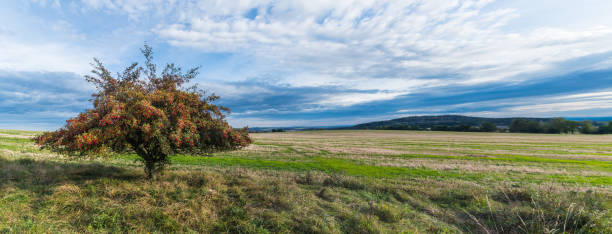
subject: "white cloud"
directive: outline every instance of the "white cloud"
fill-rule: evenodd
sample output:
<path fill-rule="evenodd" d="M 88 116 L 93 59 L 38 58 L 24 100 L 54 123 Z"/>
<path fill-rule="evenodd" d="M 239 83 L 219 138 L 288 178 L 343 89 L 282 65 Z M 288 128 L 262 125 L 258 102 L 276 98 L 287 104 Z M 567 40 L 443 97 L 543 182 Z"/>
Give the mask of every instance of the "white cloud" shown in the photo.
<path fill-rule="evenodd" d="M 486 7 L 497 1 L 485 0 L 393 1 L 356 0 L 346 1 L 284 1 L 260 0 L 232 2 L 228 1 L 122 0 L 84 0 L 83 10 L 103 10 L 116 14 L 124 14 L 134 21 L 156 19 L 158 23 L 153 32 L 174 46 L 196 48 L 203 52 L 226 52 L 249 55 L 255 59 L 268 61 L 267 70 L 284 74 L 279 83 L 299 87 L 304 86 L 333 85 L 358 89 L 380 89 L 383 96 L 391 92 L 409 92 L 417 83 L 429 87 L 452 85 L 471 85 L 489 82 L 521 82 L 534 77 L 525 74 L 541 72 L 554 69 L 558 72 L 579 69 L 570 66 L 558 67 L 557 63 L 612 50 L 612 27 L 593 25 L 576 29 L 531 25 L 531 31 L 512 31 L 504 29 L 520 16 L 522 10 L 507 6 L 500 8 Z M 603 62 L 586 68 L 599 68 L 610 64 Z M 437 79 L 422 83 L 421 77 L 434 77 Z M 245 16 L 255 9 L 257 13 L 254 19 Z"/>
<path fill-rule="evenodd" d="M 541 27 L 526 33 L 507 32 L 499 29 L 521 14 L 515 9 L 482 10 L 489 1 L 325 1 L 306 4 L 298 1 L 270 4 L 263 2 L 250 2 L 228 10 L 212 11 L 206 7 L 199 8 L 199 14 L 187 15 L 184 22 L 159 25 L 155 31 L 173 45 L 198 48 L 208 52 L 224 52 L 251 53 L 277 62 L 276 66 L 282 69 L 309 70 L 326 77 L 352 78 L 356 77 L 414 79 L 422 76 L 435 75 L 443 71 L 462 74 L 462 79 L 453 82 L 470 85 L 494 81 L 519 82 L 517 75 L 555 68 L 556 63 L 583 56 L 612 50 L 612 29 L 608 26 L 594 26 L 577 30 L 559 28 Z M 259 8 L 259 15 L 254 19 L 242 17 L 249 8 Z M 211 6 L 205 2 L 199 6 Z M 223 9 L 230 9 L 223 6 L 214 5 Z"/>
<path fill-rule="evenodd" d="M 426 114 L 430 115 L 435 114 L 453 114 L 457 113 L 461 114 L 488 117 L 547 117 L 564 116 L 568 117 L 603 116 L 612 116 L 612 91 L 598 91 L 586 93 L 563 95 L 544 95 L 519 98 L 509 98 L 486 101 L 471 102 L 451 105 L 446 105 L 432 106 L 420 108 L 414 108 L 398 110 L 397 113 L 412 115 Z M 485 111 L 470 111 L 473 109 L 490 109 Z"/>
<path fill-rule="evenodd" d="M 605 113 L 612 113 L 612 92 L 597 92 L 578 94 L 558 96 L 557 97 L 545 98 L 539 101 L 538 104 L 524 105 L 508 108 L 509 111 L 521 113 L 532 113 L 536 114 L 545 113 L 563 113 L 575 111 L 586 111 L 588 110 L 592 112 L 598 110 L 606 110 Z"/>
<path fill-rule="evenodd" d="M 349 106 L 376 101 L 380 101 L 391 100 L 401 95 L 407 94 L 407 92 L 377 92 L 375 93 L 349 93 L 335 94 L 323 95 L 324 99 L 316 102 L 315 104 L 325 106 L 335 107 L 336 106 Z"/>
<path fill-rule="evenodd" d="M 50 17 L 45 14 L 31 15 L 38 6 L 49 7 L 48 12 L 62 12 L 62 4 L 55 0 L 34 1 L 31 6 L 26 2 L 9 3 L 6 9 L 0 9 L 0 20 L 11 22 L 0 27 L 0 70 L 9 71 L 65 72 L 71 72 L 81 74 L 89 73 L 93 56 L 94 58 L 110 50 L 99 49 L 98 45 L 103 44 L 116 50 L 117 46 L 112 47 L 109 42 L 102 43 L 89 37 L 83 32 L 74 27 L 73 22 L 64 17 Z M 116 57 L 108 55 L 112 58 Z"/>
<path fill-rule="evenodd" d="M 103 54 L 102 59 L 112 64 L 125 63 L 120 58 L 128 48 L 131 54 L 144 38 L 160 44 L 169 43 L 173 52 L 179 47 L 198 63 L 198 53 L 222 52 L 247 60 L 248 68 L 223 64 L 217 70 L 231 70 L 230 75 L 220 71 L 214 74 L 215 79 L 202 79 L 197 81 L 228 99 L 244 101 L 237 104 L 245 117 L 263 113 L 292 113 L 334 110 L 371 102 L 395 100 L 406 94 L 424 93 L 443 98 L 446 92 L 462 92 L 489 82 L 496 85 L 517 84 L 563 73 L 612 67 L 612 26 L 608 25 L 605 17 L 581 15 L 580 25 L 567 26 L 562 23 L 543 24 L 535 17 L 526 23 L 521 17 L 526 14 L 525 4 L 514 4 L 510 1 L 474 0 L 405 0 L 287 1 L 265 0 L 222 1 L 204 0 L 81 0 L 82 5 L 51 0 L 36 0 L 36 4 L 57 10 L 56 19 L 45 23 L 46 18 L 0 10 L 0 20 L 37 18 L 0 26 L 0 69 L 15 71 L 68 71 L 81 74 L 89 72 L 91 57 Z M 548 96 L 472 102 L 448 106 L 421 107 L 415 102 L 416 108 L 406 108 L 401 114 L 454 110 L 474 110 L 476 106 L 493 109 L 487 112 L 472 112 L 490 115 L 560 115 L 566 113 L 611 109 L 609 94 L 590 94 L 584 97 Z M 75 27 L 70 14 L 80 12 L 80 17 L 101 16 L 113 19 L 118 27 L 100 28 L 101 33 Z M 532 6 L 549 9 L 551 3 L 560 8 L 574 3 L 549 1 Z M 599 58 L 586 62 L 572 62 L 598 54 Z M 574 22 L 571 16 L 567 16 L 568 24 Z M 302 92 L 295 96 L 290 92 Z M 170 57 L 179 55 L 167 53 Z M 62 18 L 64 13 L 70 17 Z"/>
<path fill-rule="evenodd" d="M 0 35 L 0 44 L 2 53 L 0 53 L 0 69 L 15 71 L 36 71 L 59 72 L 75 72 L 81 74 L 87 73 L 92 68 L 89 64 L 94 56 L 94 54 L 63 43 L 49 42 L 40 44 L 24 42 L 14 38 L 10 38 Z"/>

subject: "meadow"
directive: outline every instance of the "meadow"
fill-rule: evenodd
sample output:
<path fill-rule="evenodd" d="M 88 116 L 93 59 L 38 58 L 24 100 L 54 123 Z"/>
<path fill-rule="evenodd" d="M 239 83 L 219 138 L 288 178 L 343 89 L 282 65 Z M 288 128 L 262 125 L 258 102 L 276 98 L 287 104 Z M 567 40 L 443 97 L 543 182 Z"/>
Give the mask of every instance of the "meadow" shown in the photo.
<path fill-rule="evenodd" d="M 0 233 L 44 232 L 83 233 L 147 232 L 152 233 L 184 232 L 273 233 L 612 233 L 612 135 L 585 135 L 533 134 L 359 130 L 284 132 L 250 134 L 255 143 L 245 149 L 215 154 L 209 157 L 173 156 L 168 170 L 155 181 L 146 181 L 139 158 L 132 154 L 114 154 L 77 158 L 62 156 L 38 148 L 29 139 L 40 132 L 0 130 Z"/>

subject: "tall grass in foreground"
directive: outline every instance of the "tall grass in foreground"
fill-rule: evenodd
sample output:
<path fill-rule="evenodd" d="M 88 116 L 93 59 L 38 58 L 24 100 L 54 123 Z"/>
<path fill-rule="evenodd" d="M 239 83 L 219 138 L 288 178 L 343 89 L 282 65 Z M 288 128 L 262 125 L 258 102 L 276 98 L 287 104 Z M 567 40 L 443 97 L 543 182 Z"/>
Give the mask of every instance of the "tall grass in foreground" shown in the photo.
<path fill-rule="evenodd" d="M 611 200 L 610 194 L 591 191 L 578 191 L 574 188 L 554 184 L 532 185 L 516 185 L 500 183 L 496 186 L 485 186 L 462 181 L 410 180 L 398 180 L 357 177 L 319 172 L 308 172 L 198 167 L 171 170 L 153 183 L 146 181 L 139 168 L 93 162 L 34 159 L 26 155 L 0 156 L 0 233 L 45 232 L 77 233 L 134 232 L 170 233 L 179 232 L 275 233 L 399 233 L 406 232 L 435 233 L 612 233 L 610 206 Z"/>

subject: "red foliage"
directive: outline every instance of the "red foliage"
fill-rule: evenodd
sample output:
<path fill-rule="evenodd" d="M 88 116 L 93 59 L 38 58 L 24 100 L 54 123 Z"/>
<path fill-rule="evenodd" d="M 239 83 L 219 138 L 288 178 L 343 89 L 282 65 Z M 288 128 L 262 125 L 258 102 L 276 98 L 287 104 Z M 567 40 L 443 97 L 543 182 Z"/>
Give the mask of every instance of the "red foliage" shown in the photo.
<path fill-rule="evenodd" d="M 225 120 L 224 110 L 229 109 L 210 103 L 216 100 L 219 96 L 207 95 L 201 91 L 197 91 L 194 87 L 186 89 L 181 86 L 197 75 L 197 69 L 191 69 L 186 74 L 172 64 L 168 65 L 160 75 L 156 74 L 156 66 L 151 63 L 151 47 L 145 46 L 146 69 L 133 64 L 117 77 L 113 77 L 97 59 L 94 72 L 96 77 L 86 76 L 87 80 L 97 86 L 98 92 L 93 95 L 93 108 L 81 113 L 77 117 L 67 120 L 65 127 L 53 132 L 47 132 L 36 138 L 37 144 L 63 153 L 82 154 L 109 149 L 116 152 L 134 151 L 146 161 L 154 165 L 158 161 L 167 163 L 167 156 L 178 153 L 205 154 L 215 151 L 236 149 L 251 144 L 247 129 L 237 130 L 231 128 Z M 140 77 L 146 74 L 146 78 Z"/>

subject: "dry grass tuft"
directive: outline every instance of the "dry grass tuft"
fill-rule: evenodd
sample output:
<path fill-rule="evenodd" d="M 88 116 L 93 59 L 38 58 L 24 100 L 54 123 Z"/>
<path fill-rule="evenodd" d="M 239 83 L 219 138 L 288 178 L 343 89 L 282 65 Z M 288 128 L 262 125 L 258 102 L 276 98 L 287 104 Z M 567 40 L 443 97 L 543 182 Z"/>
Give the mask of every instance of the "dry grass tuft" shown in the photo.
<path fill-rule="evenodd" d="M 241 151 L 176 163 L 162 176 L 152 182 L 145 180 L 140 166 L 124 155 L 110 156 L 106 159 L 84 160 L 66 158 L 40 151 L 12 150 L 1 146 L 14 147 L 0 140 L 0 233 L 174 233 L 178 232 L 223 233 L 481 233 L 612 233 L 611 220 L 612 193 L 605 177 L 610 172 L 604 161 L 537 161 L 544 159 L 564 159 L 563 152 L 579 153 L 612 152 L 612 146 L 603 140 L 584 136 L 548 136 L 513 134 L 428 133 L 397 131 L 330 131 L 263 134 L 254 134 L 257 145 Z M 503 156 L 491 154 L 496 150 L 512 150 L 513 146 L 529 158 L 507 156 L 508 160 L 490 160 Z M 376 177 L 377 173 L 385 173 L 398 169 L 412 169 L 397 177 Z M 421 150 L 430 154 L 413 156 L 387 152 Z M 599 185 L 591 181 L 601 175 Z"/>

